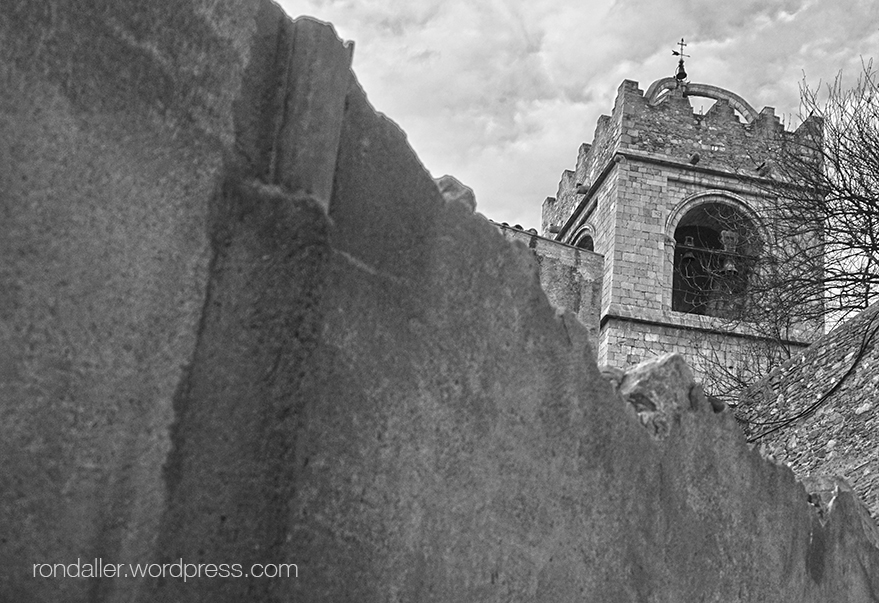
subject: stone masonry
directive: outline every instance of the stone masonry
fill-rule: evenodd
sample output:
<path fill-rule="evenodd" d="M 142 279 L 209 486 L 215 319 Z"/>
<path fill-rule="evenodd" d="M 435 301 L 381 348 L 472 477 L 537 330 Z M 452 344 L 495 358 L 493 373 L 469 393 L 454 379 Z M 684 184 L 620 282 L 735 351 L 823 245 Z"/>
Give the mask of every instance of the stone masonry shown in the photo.
<path fill-rule="evenodd" d="M 595 252 L 604 256 L 598 349 L 599 362 L 619 366 L 631 365 L 655 354 L 677 351 L 683 354 L 703 378 L 706 366 L 718 361 L 733 372 L 744 353 L 761 335 L 749 326 L 671 309 L 676 227 L 689 212 L 712 203 L 728 206 L 748 217 L 759 231 L 762 213 L 770 200 L 760 166 L 771 157 L 781 137 L 798 137 L 801 132 L 786 132 L 770 106 L 758 113 L 732 92 L 700 84 L 673 85 L 668 79 L 656 81 L 645 96 L 636 82 L 625 80 L 619 88 L 612 114 L 599 119 L 593 142 L 580 147 L 575 171 L 564 171 L 556 198 L 548 198 L 543 204 L 542 235 L 575 246 L 588 238 Z M 787 343 L 795 349 L 803 347 L 823 330 L 819 323 L 797 325 Z M 705 115 L 695 115 L 687 95 L 716 97 L 717 101 Z"/>
<path fill-rule="evenodd" d="M 537 264 L 540 283 L 550 302 L 557 308 L 574 313 L 586 328 L 591 342 L 599 341 L 600 310 L 603 258 L 599 254 L 539 236 L 535 231 L 527 231 L 502 224 L 498 226 L 505 238 L 525 245 L 534 254 Z"/>
<path fill-rule="evenodd" d="M 874 305 L 855 318 L 839 326 L 747 390 L 742 397 L 737 413 L 749 439 L 759 444 L 772 456 L 790 466 L 800 479 L 808 480 L 827 475 L 845 479 L 866 503 L 873 517 L 879 522 L 879 305 Z"/>
<path fill-rule="evenodd" d="M 526 245 L 512 243 L 451 186 L 446 200 L 397 125 L 374 109 L 350 68 L 351 50 L 327 24 L 308 18 L 291 19 L 271 0 L 89 1 L 9 0 L 0 19 L 0 456 L 0 602 L 338 603 L 499 603 L 736 601 L 740 603 L 876 603 L 879 590 L 879 551 L 874 526 L 853 493 L 834 490 L 820 513 L 792 472 L 746 445 L 732 411 L 706 400 L 682 359 L 672 355 L 606 379 L 595 364 L 588 330 L 571 314 L 554 309 L 540 285 L 537 261 Z M 92 560 L 160 569 L 185 562 L 189 576 L 74 578 L 40 571 Z M 296 576 L 271 579 L 254 571 L 294 563 Z M 242 572 L 239 578 L 217 575 L 222 564 Z"/>

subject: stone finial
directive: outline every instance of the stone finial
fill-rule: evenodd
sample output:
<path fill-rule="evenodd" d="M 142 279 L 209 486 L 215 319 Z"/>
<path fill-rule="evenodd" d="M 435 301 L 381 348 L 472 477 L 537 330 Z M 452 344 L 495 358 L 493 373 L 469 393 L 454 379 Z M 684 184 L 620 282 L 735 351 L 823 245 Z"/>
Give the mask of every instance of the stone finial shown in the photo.
<path fill-rule="evenodd" d="M 473 190 L 462 183 L 454 177 L 450 175 L 444 175 L 439 178 L 434 179 L 437 186 L 444 199 L 449 202 L 458 202 L 462 203 L 470 209 L 470 211 L 475 211 L 476 207 L 476 202 Z"/>

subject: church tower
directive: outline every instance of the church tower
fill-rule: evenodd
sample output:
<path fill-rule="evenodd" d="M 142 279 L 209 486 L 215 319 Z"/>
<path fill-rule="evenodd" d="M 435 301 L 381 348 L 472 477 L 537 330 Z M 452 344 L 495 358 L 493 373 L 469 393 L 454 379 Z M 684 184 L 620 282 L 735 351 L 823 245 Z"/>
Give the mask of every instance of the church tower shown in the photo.
<path fill-rule="evenodd" d="M 625 80 L 619 88 L 611 115 L 599 118 L 592 144 L 582 144 L 574 171 L 564 171 L 556 198 L 547 198 L 542 209 L 542 236 L 604 255 L 597 354 L 599 363 L 622 367 L 639 362 L 652 355 L 674 351 L 682 353 L 703 379 L 707 365 L 740 372 L 752 346 L 766 339 L 759 327 L 730 320 L 730 306 L 739 294 L 746 294 L 754 264 L 767 238 L 764 216 L 773 199 L 766 182 L 781 138 L 798 136 L 809 120 L 795 132 L 787 132 L 770 106 L 757 113 L 741 96 L 717 87 L 687 82 L 681 58 L 676 77 L 660 79 L 643 92 L 637 82 Z M 823 324 L 803 323 L 786 334 L 788 347 L 802 347 L 823 331 Z M 717 101 L 704 115 L 694 113 L 689 97 L 704 97 Z"/>

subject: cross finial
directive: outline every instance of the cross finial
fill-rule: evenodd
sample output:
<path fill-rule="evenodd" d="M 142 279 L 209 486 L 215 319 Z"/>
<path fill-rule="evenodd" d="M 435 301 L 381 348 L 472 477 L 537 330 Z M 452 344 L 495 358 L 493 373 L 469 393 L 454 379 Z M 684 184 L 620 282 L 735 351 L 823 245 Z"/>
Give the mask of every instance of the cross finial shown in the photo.
<path fill-rule="evenodd" d="M 687 45 L 684 40 L 684 38 L 681 38 L 681 40 L 678 44 L 680 47 L 680 51 L 673 51 L 673 55 L 678 55 L 682 57 L 686 56 L 690 56 L 684 54 L 684 49 Z"/>
<path fill-rule="evenodd" d="M 675 79 L 677 79 L 679 83 L 684 82 L 687 78 L 687 74 L 684 68 L 684 57 L 689 57 L 690 55 L 684 54 L 684 49 L 687 45 L 682 37 L 681 40 L 678 44 L 680 48 L 680 51 L 672 50 L 672 55 L 680 57 L 675 75 Z"/>

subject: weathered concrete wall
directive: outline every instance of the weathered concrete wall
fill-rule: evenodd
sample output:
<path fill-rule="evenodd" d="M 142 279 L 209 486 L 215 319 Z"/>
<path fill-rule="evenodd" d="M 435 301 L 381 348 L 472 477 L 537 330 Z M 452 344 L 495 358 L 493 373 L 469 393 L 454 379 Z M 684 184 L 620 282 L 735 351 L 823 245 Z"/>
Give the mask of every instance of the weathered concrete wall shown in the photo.
<path fill-rule="evenodd" d="M 626 403 L 597 372 L 580 322 L 557 314 L 540 290 L 535 259 L 459 202 L 446 203 L 394 124 L 374 111 L 346 68 L 348 53 L 326 27 L 304 19 L 292 24 L 270 2 L 181 2 L 171 6 L 129 1 L 37 4 L 20 0 L 5 8 L 0 25 L 0 177 L 2 269 L 0 409 L 0 599 L 7 601 L 797 601 L 875 601 L 879 592 L 879 553 L 862 529 L 856 499 L 842 493 L 822 523 L 789 472 L 746 448 L 730 412 L 712 413 L 679 367 L 659 381 L 672 400 L 639 394 Z M 298 563 L 297 579 L 34 579 L 33 563 L 67 563 L 95 557 L 110 563 Z"/>
<path fill-rule="evenodd" d="M 220 521 L 210 510 L 228 505 L 239 510 L 229 516 L 237 558 L 250 548 L 244 540 L 267 541 L 253 526 L 274 519 L 259 506 L 275 504 L 252 486 L 268 482 L 282 456 L 261 454 L 267 434 L 253 422 L 274 426 L 270 371 L 284 369 L 283 354 L 295 354 L 303 314 L 307 314 L 313 254 L 326 245 L 325 214 L 272 183 L 297 176 L 296 166 L 277 169 L 294 154 L 289 130 L 308 128 L 308 119 L 284 119 L 300 109 L 294 101 L 310 97 L 304 86 L 288 95 L 294 30 L 282 11 L 270 3 L 191 2 L 165 6 L 139 2 L 35 4 L 21 1 L 7 4 L 0 22 L 0 197 L 2 201 L 2 345 L 0 470 L 0 601 L 125 600 L 148 585 L 134 580 L 33 579 L 32 565 L 102 557 L 108 562 L 146 562 L 173 554 L 164 544 L 174 532 L 196 533 L 200 549 L 222 556 L 227 551 L 196 525 L 188 526 L 184 506 L 203 522 Z M 242 487 L 205 491 L 184 502 L 187 452 L 194 445 L 211 460 L 191 470 L 208 482 L 211 468 Z M 333 40 L 319 60 L 349 53 Z M 339 116 L 348 83 L 348 64 L 343 62 L 344 85 L 339 96 Z"/>
<path fill-rule="evenodd" d="M 0 599 L 7 601 L 86 601 L 135 585 L 133 581 L 35 580 L 30 572 L 33 562 L 75 562 L 77 557 L 147 559 L 153 556 L 168 487 L 162 468 L 171 449 L 170 428 L 175 419 L 174 404 L 196 347 L 210 273 L 212 204 L 225 173 L 223 154 L 236 138 L 236 120 L 251 108 L 237 107 L 249 57 L 257 52 L 252 34 L 234 22 L 250 23 L 269 6 L 229 5 L 212 10 L 207 2 L 167 6 L 130 2 L 72 5 L 15 1 L 4 4 L 0 28 L 0 220 L 2 371 L 0 378 L 0 498 Z"/>

